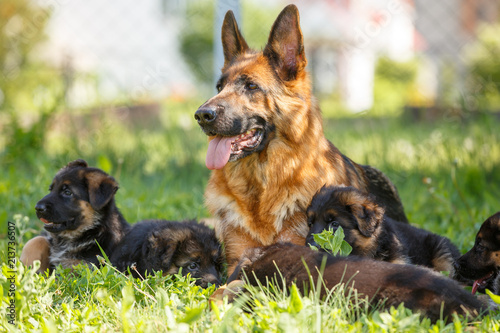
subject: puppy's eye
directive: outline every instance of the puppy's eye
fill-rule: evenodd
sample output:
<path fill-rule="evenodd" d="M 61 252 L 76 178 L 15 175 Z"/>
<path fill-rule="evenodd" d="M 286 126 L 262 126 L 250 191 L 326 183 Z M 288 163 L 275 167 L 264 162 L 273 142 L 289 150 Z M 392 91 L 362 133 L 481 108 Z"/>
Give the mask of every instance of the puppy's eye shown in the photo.
<path fill-rule="evenodd" d="M 73 193 L 68 189 L 64 189 L 66 190 L 63 190 L 62 194 L 65 196 L 68 196 L 69 197 L 73 195 Z"/>
<path fill-rule="evenodd" d="M 334 221 L 335 219 L 336 218 L 332 215 L 328 215 L 326 216 L 325 217 L 325 221 L 326 223 L 330 223 Z"/>
<path fill-rule="evenodd" d="M 485 251 L 486 249 L 485 247 L 479 244 L 477 244 L 476 247 L 475 246 L 477 252 L 481 252 L 480 253 Z"/>
<path fill-rule="evenodd" d="M 216 87 L 218 93 L 220 93 L 222 90 L 222 85 L 221 84 L 217 84 Z"/>
<path fill-rule="evenodd" d="M 256 84 L 252 83 L 247 83 L 246 85 L 246 89 L 251 90 L 255 90 L 259 88 Z"/>
<path fill-rule="evenodd" d="M 331 223 L 330 221 L 329 228 L 337 230 L 340 225 L 339 222 L 335 221 L 332 221 Z"/>
<path fill-rule="evenodd" d="M 189 270 L 196 270 L 198 267 L 198 263 L 194 262 L 189 263 L 186 267 Z"/>

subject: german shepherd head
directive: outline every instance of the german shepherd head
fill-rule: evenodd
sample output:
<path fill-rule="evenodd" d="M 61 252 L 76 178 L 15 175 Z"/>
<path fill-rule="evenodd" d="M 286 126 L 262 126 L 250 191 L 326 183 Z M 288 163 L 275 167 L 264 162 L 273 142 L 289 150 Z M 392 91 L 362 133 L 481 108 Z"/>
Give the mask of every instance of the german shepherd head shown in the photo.
<path fill-rule="evenodd" d="M 230 11 L 226 14 L 222 28 L 222 40 L 225 61 L 221 76 L 217 84 L 218 94 L 202 105 L 195 113 L 195 118 L 204 132 L 210 137 L 210 141 L 206 159 L 206 164 L 209 169 L 221 169 L 229 162 L 233 162 L 255 153 L 261 152 L 270 146 L 276 137 L 277 128 L 287 128 L 288 135 L 287 140 L 300 140 L 304 135 L 301 122 L 308 121 L 304 113 L 298 103 L 295 112 L 289 111 L 294 105 L 283 105 L 291 101 L 283 96 L 292 96 L 300 100 L 310 100 L 310 89 L 305 69 L 307 62 L 304 51 L 303 39 L 299 24 L 298 10 L 293 4 L 283 10 L 272 27 L 268 42 L 262 53 L 250 49 L 239 31 L 233 13 Z"/>
<path fill-rule="evenodd" d="M 131 271 L 134 277 L 139 277 L 157 271 L 162 271 L 164 275 L 180 273 L 185 276 L 189 273 L 192 277 L 197 279 L 196 284 L 204 288 L 211 284 L 220 285 L 224 268 L 224 257 L 221 245 L 217 239 L 214 230 L 203 224 L 192 221 L 183 222 L 158 220 L 136 222 L 127 234 L 112 255 L 111 261 L 120 271 L 127 271 L 128 267 L 136 266 Z"/>
<path fill-rule="evenodd" d="M 314 234 L 320 233 L 326 229 L 330 229 L 335 232 L 341 226 L 345 235 L 345 239 L 353 248 L 352 254 L 357 255 L 366 255 L 374 251 L 377 247 L 377 237 L 381 230 L 384 217 L 384 209 L 376 204 L 373 196 L 362 192 L 352 187 L 345 187 L 325 186 L 314 196 L 310 205 L 307 210 L 307 217 L 310 230 L 306 240 L 306 244 L 318 246 L 314 240 Z"/>
<path fill-rule="evenodd" d="M 44 224 L 45 230 L 60 237 L 74 239 L 89 229 L 95 228 L 104 212 L 107 205 L 112 203 L 115 194 L 118 189 L 118 183 L 110 176 L 101 170 L 96 168 L 89 168 L 87 162 L 83 160 L 76 160 L 68 164 L 59 171 L 55 176 L 49 188 L 50 193 L 41 199 L 35 206 L 37 216 Z"/>
<path fill-rule="evenodd" d="M 480 228 L 479 232 L 477 233 L 474 246 L 465 254 L 458 259 L 455 264 L 455 278 L 461 280 L 474 281 L 472 291 L 473 295 L 477 291 L 483 292 L 488 289 L 497 294 L 500 294 L 500 277 L 499 273 L 500 269 L 500 212 L 498 212 L 484 221 Z"/>
<path fill-rule="evenodd" d="M 115 205 L 114 196 L 119 187 L 115 179 L 100 169 L 89 167 L 86 161 L 80 159 L 69 163 L 56 174 L 49 188 L 50 193 L 41 199 L 35 206 L 37 216 L 44 224 L 44 228 L 49 234 L 49 239 L 51 246 L 51 267 L 61 263 L 65 267 L 69 267 L 83 260 L 98 264 L 96 255 L 101 253 L 96 240 L 105 252 L 109 251 L 124 235 L 129 226 L 120 213 Z"/>

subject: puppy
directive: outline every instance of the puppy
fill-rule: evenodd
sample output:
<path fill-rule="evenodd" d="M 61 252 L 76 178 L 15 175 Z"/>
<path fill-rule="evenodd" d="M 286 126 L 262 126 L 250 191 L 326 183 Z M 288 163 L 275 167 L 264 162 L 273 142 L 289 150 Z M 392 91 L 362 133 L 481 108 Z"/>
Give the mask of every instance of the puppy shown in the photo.
<path fill-rule="evenodd" d="M 82 262 L 100 265 L 97 256 L 102 254 L 98 244 L 108 256 L 125 234 L 130 227 L 121 214 L 115 204 L 114 196 L 119 187 L 115 179 L 99 169 L 90 167 L 84 160 L 79 159 L 69 163 L 56 174 L 49 188 L 50 193 L 41 199 L 35 206 L 37 217 L 43 222 L 46 233 L 31 240 L 24 246 L 21 256 L 21 261 L 28 266 L 35 260 L 41 260 L 41 270 L 52 269 L 59 264 L 66 269 Z"/>
<path fill-rule="evenodd" d="M 156 271 L 161 271 L 165 274 L 176 274 L 181 267 L 184 276 L 190 273 L 192 277 L 197 278 L 196 284 L 204 288 L 211 284 L 220 285 L 223 268 L 223 261 L 224 257 L 221 245 L 216 238 L 214 230 L 195 221 L 177 222 L 160 220 L 141 221 L 134 225 L 119 244 L 111 257 L 111 263 L 124 273 L 129 267 L 133 277 L 145 277 L 147 273 L 152 273 Z"/>
<path fill-rule="evenodd" d="M 470 281 L 473 287 L 471 292 L 474 294 L 478 291 L 483 292 L 487 289 L 496 294 L 500 294 L 500 212 L 497 212 L 483 222 L 476 236 L 474 246 L 465 254 L 456 261 L 454 278 L 460 281 Z"/>
<path fill-rule="evenodd" d="M 428 317 L 433 321 L 444 318 L 451 322 L 453 313 L 477 317 L 487 307 L 483 303 L 462 289 L 457 282 L 440 274 L 426 268 L 410 265 L 398 265 L 355 256 L 347 257 L 332 256 L 325 253 L 314 251 L 304 246 L 299 246 L 288 243 L 278 243 L 271 246 L 247 250 L 228 281 L 228 286 L 242 279 L 252 286 L 266 285 L 267 281 L 277 281 L 275 286 L 280 287 L 283 276 L 287 289 L 294 282 L 303 293 L 311 289 L 310 283 L 316 286 L 319 275 L 319 269 L 325 261 L 326 263 L 322 276 L 326 289 L 320 290 L 323 296 L 331 289 L 341 283 L 345 284 L 345 294 L 348 295 L 350 289 L 356 289 L 360 297 L 367 297 L 371 304 L 376 305 L 382 303 L 384 307 L 397 306 L 402 303 L 408 308 L 419 312 Z"/>
<path fill-rule="evenodd" d="M 314 240 L 313 234 L 319 233 L 323 230 L 329 228 L 336 230 L 339 226 L 343 228 L 345 235 L 345 239 L 353 248 L 352 254 L 369 257 L 374 259 L 396 263 L 414 264 L 429 267 L 437 271 L 445 271 L 452 272 L 454 262 L 460 255 L 458 250 L 449 239 L 392 219 L 386 216 L 383 208 L 376 203 L 374 197 L 352 187 L 323 187 L 314 197 L 307 211 L 307 216 L 310 230 L 305 243 L 317 246 Z"/>

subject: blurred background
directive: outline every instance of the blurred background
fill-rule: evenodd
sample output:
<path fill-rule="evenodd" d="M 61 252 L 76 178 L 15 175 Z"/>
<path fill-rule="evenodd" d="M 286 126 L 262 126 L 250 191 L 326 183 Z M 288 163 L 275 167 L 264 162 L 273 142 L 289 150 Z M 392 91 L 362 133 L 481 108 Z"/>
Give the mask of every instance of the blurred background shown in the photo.
<path fill-rule="evenodd" d="M 294 2 L 299 8 L 309 69 L 324 116 L 326 136 L 356 162 L 373 164 L 387 173 L 399 188 L 410 217 L 423 221 L 432 213 L 438 219 L 450 218 L 463 209 L 469 219 L 487 214 L 500 194 L 496 185 L 500 179 L 499 122 L 500 96 L 500 2 L 496 0 L 312 0 L 305 1 L 223 0 L 108 0 L 0 0 L 0 194 L 7 210 L 0 215 L 5 220 L 18 211 L 32 217 L 35 200 L 45 193 L 53 174 L 71 159 L 83 158 L 111 173 L 121 182 L 120 201 L 130 220 L 152 217 L 176 218 L 208 215 L 203 206 L 203 190 L 210 173 L 204 166 L 206 139 L 193 118 L 194 111 L 215 92 L 214 83 L 221 67 L 220 28 L 223 15 L 229 8 L 235 11 L 243 34 L 251 47 L 259 49 L 265 45 L 272 24 L 283 7 Z"/>

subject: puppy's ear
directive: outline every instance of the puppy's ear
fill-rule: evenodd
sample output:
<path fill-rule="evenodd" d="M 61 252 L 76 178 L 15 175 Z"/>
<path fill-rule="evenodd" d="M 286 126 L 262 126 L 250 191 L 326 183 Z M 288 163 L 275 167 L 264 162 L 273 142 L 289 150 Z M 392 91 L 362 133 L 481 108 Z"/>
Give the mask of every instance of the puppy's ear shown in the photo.
<path fill-rule="evenodd" d="M 165 249 L 166 256 L 170 265 L 173 255 L 176 249 L 176 242 L 172 240 L 172 241 L 169 240 L 167 244 L 165 241 L 165 235 L 162 235 L 162 230 L 155 230 L 151 232 L 151 233 L 143 244 L 143 253 L 146 259 L 151 252 L 156 256 L 161 252 Z"/>
<path fill-rule="evenodd" d="M 70 169 L 73 168 L 88 168 L 89 165 L 88 164 L 85 160 L 79 159 L 77 160 L 75 160 L 68 163 L 64 168 Z"/>
<path fill-rule="evenodd" d="M 73 161 L 72 161 L 67 164 L 66 167 L 66 168 L 83 167 L 85 168 L 88 167 L 88 163 L 84 160 L 82 159 L 78 159 Z"/>
<path fill-rule="evenodd" d="M 224 67 L 228 65 L 232 60 L 249 49 L 248 45 L 242 36 L 240 32 L 235 18 L 233 13 L 230 9 L 226 14 L 223 22 L 221 35 L 223 48 L 224 58 Z"/>
<path fill-rule="evenodd" d="M 384 213 L 384 209 L 375 203 L 371 201 L 363 201 L 365 202 L 352 204 L 349 207 L 358 224 L 358 228 L 361 234 L 366 237 L 371 237 L 375 231 L 381 224 L 383 220 Z"/>
<path fill-rule="evenodd" d="M 89 200 L 92 207 L 96 210 L 100 210 L 108 204 L 112 199 L 119 188 L 118 184 L 114 178 L 101 172 L 95 171 L 86 174 L 87 183 L 88 183 Z"/>
<path fill-rule="evenodd" d="M 269 60 L 272 66 L 277 70 L 278 74 L 282 80 L 287 81 L 295 79 L 298 73 L 302 71 L 307 66 L 303 42 L 303 37 L 300 26 L 298 8 L 294 5 L 287 5 L 279 15 L 272 27 L 268 41 L 263 53 Z"/>

